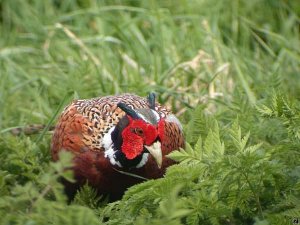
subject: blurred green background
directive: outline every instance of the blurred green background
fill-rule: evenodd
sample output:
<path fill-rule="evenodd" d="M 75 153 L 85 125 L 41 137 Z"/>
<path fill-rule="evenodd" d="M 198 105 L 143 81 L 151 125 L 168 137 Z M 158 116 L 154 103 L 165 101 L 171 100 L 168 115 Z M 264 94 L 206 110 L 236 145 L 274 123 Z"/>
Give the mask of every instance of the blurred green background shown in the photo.
<path fill-rule="evenodd" d="M 283 81 L 283 90 L 295 96 L 299 96 L 299 19 L 300 5 L 298 1 L 278 0 L 265 0 L 243 1 L 239 0 L 157 1 L 123 1 L 69 0 L 62 1 L 16 0 L 1 0 L 0 7 L 0 129 L 32 123 L 47 123 L 68 91 L 74 93 L 74 98 L 88 98 L 116 93 L 131 92 L 144 96 L 150 91 L 158 92 L 160 102 L 167 102 L 176 111 L 184 110 L 188 107 L 192 108 L 204 101 L 219 100 L 227 104 L 234 94 L 245 95 L 252 105 L 263 97 L 265 89 L 272 86 L 274 82 Z"/>

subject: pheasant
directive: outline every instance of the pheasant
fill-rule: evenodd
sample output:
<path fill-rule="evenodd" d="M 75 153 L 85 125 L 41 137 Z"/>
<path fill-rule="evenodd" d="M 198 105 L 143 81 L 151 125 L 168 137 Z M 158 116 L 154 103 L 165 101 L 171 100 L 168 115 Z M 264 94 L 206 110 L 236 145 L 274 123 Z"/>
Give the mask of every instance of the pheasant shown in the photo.
<path fill-rule="evenodd" d="M 170 110 L 156 102 L 154 93 L 150 93 L 147 99 L 133 94 L 124 94 L 120 95 L 95 98 L 87 100 L 76 100 L 66 107 L 59 118 L 53 134 L 51 145 L 51 154 L 54 161 L 58 160 L 60 151 L 64 150 L 72 152 L 74 156 L 73 160 L 74 164 L 73 169 L 76 181 L 76 184 L 66 184 L 66 190 L 71 196 L 75 194 L 76 190 L 87 182 L 91 186 L 95 188 L 100 195 L 109 195 L 111 199 L 119 199 L 128 187 L 143 181 L 141 178 L 150 179 L 160 178 L 164 175 L 166 168 L 175 162 L 165 156 L 174 150 L 184 147 L 184 138 L 181 124 L 174 114 L 172 114 Z"/>

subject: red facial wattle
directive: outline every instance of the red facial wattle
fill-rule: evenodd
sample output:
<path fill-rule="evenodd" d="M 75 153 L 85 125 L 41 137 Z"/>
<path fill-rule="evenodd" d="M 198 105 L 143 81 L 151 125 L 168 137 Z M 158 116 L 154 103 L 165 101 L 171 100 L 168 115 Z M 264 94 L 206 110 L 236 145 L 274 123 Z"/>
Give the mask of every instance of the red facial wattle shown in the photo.
<path fill-rule="evenodd" d="M 164 126 L 165 128 L 165 122 L 164 120 L 160 120 L 158 124 L 158 136 L 161 141 L 161 143 L 164 139 L 164 134 L 165 136 L 164 130 L 165 132 Z"/>
<path fill-rule="evenodd" d="M 127 159 L 132 159 L 136 157 L 142 153 L 143 152 L 144 146 L 142 145 L 150 145 L 154 142 L 158 135 L 158 133 L 157 129 L 154 125 L 146 123 L 146 122 L 140 119 L 136 120 L 134 120 L 129 117 L 129 125 L 123 130 L 122 135 L 123 142 L 121 148 L 122 151 L 125 155 Z M 139 135 L 134 132 L 137 128 L 142 130 L 144 134 L 140 135 Z"/>
<path fill-rule="evenodd" d="M 122 148 L 122 152 L 125 154 L 126 158 L 131 159 L 135 158 L 138 155 L 142 153 L 143 149 L 143 139 L 139 136 L 135 134 L 132 134 L 132 133 L 129 129 L 125 130 L 127 128 L 125 128 L 122 134 L 123 138 L 123 143 L 121 147 Z"/>

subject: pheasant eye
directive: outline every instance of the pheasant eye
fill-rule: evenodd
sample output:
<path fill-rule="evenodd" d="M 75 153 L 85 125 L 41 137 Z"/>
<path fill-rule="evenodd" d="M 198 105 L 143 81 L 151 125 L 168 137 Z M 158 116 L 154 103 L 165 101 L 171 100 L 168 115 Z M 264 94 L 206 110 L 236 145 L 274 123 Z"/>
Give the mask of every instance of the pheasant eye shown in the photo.
<path fill-rule="evenodd" d="M 134 128 L 134 130 L 133 130 L 135 134 L 140 135 L 138 136 L 143 136 L 144 134 L 143 130 L 140 128 Z"/>

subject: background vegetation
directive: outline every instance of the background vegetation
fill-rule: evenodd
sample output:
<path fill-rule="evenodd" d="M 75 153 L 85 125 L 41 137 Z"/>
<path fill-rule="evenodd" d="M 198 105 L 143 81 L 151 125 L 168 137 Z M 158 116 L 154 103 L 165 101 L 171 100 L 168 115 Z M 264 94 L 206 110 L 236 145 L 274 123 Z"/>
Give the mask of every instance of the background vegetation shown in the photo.
<path fill-rule="evenodd" d="M 292 224 L 294 219 L 300 219 L 300 111 L 299 97 L 300 93 L 300 23 L 300 2 L 291 0 L 175 0 L 163 1 L 47 0 L 0 0 L 0 220 L 2 224 L 227 224 L 231 225 L 238 224 Z M 86 98 L 126 92 L 133 92 L 144 97 L 151 90 L 158 94 L 160 103 L 171 106 L 185 126 L 187 148 L 170 154 L 180 164 L 170 168 L 163 179 L 148 181 L 130 188 L 122 200 L 108 204 L 102 199 L 97 197 L 89 187 L 84 187 L 72 203 L 68 205 L 57 177 L 62 176 L 72 180 L 72 176 L 63 170 L 70 162 L 70 156 L 64 155 L 60 162 L 52 163 L 49 154 L 49 144 L 51 136 L 46 130 L 37 136 L 12 136 L 9 131 L 13 128 L 35 123 L 52 125 L 63 106 L 74 98 Z"/>

